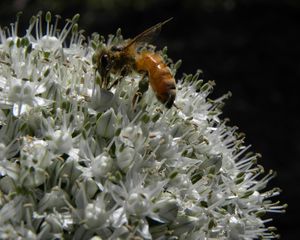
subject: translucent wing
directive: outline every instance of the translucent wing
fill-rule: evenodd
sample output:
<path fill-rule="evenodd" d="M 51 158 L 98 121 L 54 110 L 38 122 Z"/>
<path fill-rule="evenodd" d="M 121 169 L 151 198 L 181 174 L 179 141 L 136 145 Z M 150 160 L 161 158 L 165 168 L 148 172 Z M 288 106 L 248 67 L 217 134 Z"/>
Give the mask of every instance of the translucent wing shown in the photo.
<path fill-rule="evenodd" d="M 161 22 L 147 29 L 143 32 L 138 35 L 129 41 L 129 42 L 124 48 L 124 49 L 128 48 L 134 44 L 141 44 L 150 42 L 153 38 L 159 34 L 162 26 L 174 18 L 170 18 L 162 22 Z"/>

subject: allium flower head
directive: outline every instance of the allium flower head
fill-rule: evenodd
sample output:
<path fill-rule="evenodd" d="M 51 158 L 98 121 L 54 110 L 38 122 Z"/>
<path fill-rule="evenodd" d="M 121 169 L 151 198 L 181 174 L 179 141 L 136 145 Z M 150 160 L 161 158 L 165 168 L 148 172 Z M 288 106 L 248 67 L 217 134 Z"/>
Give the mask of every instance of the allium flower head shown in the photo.
<path fill-rule="evenodd" d="M 267 183 L 275 174 L 271 171 L 262 177 L 263 168 L 255 163 L 260 155 L 248 153 L 249 147 L 243 145 L 243 136 L 236 132 L 237 128 L 228 126 L 226 121 L 220 118 L 222 105 L 229 94 L 214 100 L 208 99 L 215 82 L 203 82 L 199 71 L 194 75 L 185 75 L 177 80 L 175 107 L 168 109 L 158 101 L 150 87 L 138 100 L 134 102 L 139 83 L 144 76 L 133 71 L 123 75 L 111 73 L 110 87 L 101 86 L 101 70 L 92 59 L 100 49 L 123 40 L 119 30 L 115 36 L 109 36 L 108 41 L 96 34 L 86 39 L 77 24 L 79 14 L 75 16 L 60 29 L 59 17 L 53 20 L 49 12 L 43 17 L 40 13 L 32 18 L 24 36 L 18 35 L 18 21 L 9 28 L 0 28 L 0 224 L 0 239 L 7 239 L 182 239 L 269 239 L 278 237 L 267 224 L 271 219 L 263 218 L 265 212 L 283 212 L 285 207 L 277 202 L 273 203 L 270 198 L 279 194 L 279 189 L 265 190 Z M 165 60 L 174 76 L 181 62 L 174 63 L 168 59 L 165 50 L 159 53 Z"/>

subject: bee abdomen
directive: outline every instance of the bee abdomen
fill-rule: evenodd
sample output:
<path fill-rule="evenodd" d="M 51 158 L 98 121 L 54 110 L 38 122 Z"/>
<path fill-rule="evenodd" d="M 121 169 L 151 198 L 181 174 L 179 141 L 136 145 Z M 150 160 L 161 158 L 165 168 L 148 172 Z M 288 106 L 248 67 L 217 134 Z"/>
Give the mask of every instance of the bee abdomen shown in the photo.
<path fill-rule="evenodd" d="M 155 93 L 159 101 L 161 101 L 167 108 L 171 108 L 174 102 L 176 95 L 176 83 L 174 78 L 171 73 L 170 69 L 168 67 L 164 62 L 160 55 L 152 52 L 144 52 L 138 57 L 136 65 L 138 71 L 142 70 L 148 72 L 149 81 L 151 86 Z"/>

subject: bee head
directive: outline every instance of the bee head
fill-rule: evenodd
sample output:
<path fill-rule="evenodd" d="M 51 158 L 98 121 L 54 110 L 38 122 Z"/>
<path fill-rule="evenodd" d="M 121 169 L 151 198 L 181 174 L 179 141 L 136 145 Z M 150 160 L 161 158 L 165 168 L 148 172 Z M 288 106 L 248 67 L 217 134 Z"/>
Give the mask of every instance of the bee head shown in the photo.
<path fill-rule="evenodd" d="M 102 73 L 105 73 L 105 75 L 113 68 L 114 68 L 116 60 L 116 55 L 118 56 L 119 53 L 123 50 L 123 46 L 119 45 L 114 45 L 107 49 L 103 49 L 101 53 L 100 55 L 99 53 L 99 61 L 98 59 L 99 64 L 99 68 L 100 68 Z"/>
<path fill-rule="evenodd" d="M 107 78 L 107 76 L 109 72 L 112 67 L 112 61 L 110 52 L 104 47 L 97 49 L 93 57 L 93 63 L 95 64 L 96 68 L 96 69 L 102 78 Z"/>

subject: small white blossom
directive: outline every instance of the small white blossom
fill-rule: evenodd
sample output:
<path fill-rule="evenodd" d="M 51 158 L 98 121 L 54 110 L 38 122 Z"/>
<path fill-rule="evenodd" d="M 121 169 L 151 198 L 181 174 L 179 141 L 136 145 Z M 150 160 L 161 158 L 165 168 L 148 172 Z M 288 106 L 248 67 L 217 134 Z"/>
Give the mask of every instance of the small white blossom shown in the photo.
<path fill-rule="evenodd" d="M 66 131 L 63 132 L 62 130 L 57 130 L 51 135 L 51 139 L 49 142 L 49 147 L 53 152 L 58 154 L 67 153 L 71 150 L 72 146 L 72 138 L 68 132 Z"/>
<path fill-rule="evenodd" d="M 5 102 L 6 105 L 1 105 L 5 108 L 12 105 L 14 116 L 18 116 L 26 112 L 28 113 L 33 107 L 45 107 L 52 102 L 37 95 L 39 95 L 46 91 L 46 89 L 38 83 L 30 82 L 14 78 L 7 80 L 7 82 L 10 85 L 5 86 L 7 93 L 3 93 L 2 98 Z"/>
<path fill-rule="evenodd" d="M 113 159 L 106 153 L 104 153 L 100 155 L 93 159 L 91 164 L 92 172 L 94 177 L 105 177 L 112 169 L 113 163 Z"/>
<path fill-rule="evenodd" d="M 40 38 L 36 44 L 36 48 L 42 51 L 53 53 L 59 50 L 62 50 L 62 44 L 60 40 L 56 37 L 54 36 L 50 36 L 46 35 L 41 38 Z"/>

